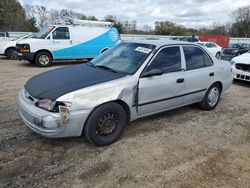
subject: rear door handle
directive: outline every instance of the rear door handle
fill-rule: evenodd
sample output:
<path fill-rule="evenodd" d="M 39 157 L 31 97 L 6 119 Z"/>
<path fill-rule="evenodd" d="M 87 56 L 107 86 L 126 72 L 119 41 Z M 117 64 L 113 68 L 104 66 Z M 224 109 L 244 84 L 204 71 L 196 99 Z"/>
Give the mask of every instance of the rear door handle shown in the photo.
<path fill-rule="evenodd" d="M 212 72 L 208 75 L 210 76 L 214 76 L 214 72 Z"/>
<path fill-rule="evenodd" d="M 179 80 L 178 78 L 176 82 L 179 83 L 183 83 L 184 82 L 184 78 L 179 78 Z"/>

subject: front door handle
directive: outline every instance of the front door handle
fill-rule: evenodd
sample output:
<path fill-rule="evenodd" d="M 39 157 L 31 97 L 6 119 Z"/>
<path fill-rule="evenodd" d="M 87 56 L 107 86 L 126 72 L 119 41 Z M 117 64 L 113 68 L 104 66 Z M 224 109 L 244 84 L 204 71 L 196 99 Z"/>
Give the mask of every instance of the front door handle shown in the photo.
<path fill-rule="evenodd" d="M 183 83 L 184 82 L 184 78 L 179 78 L 179 80 L 178 78 L 176 82 L 179 83 Z"/>
<path fill-rule="evenodd" d="M 212 72 L 208 75 L 212 77 L 213 75 L 214 77 L 214 72 Z"/>

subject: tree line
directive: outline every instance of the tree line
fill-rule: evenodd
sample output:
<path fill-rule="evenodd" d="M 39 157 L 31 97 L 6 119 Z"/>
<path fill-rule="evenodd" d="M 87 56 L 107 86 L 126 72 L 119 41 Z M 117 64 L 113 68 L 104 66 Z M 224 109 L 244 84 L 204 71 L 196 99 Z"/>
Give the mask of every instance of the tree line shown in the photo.
<path fill-rule="evenodd" d="M 197 29 L 191 28 L 186 27 L 167 20 L 165 21 L 156 21 L 154 29 L 148 25 L 144 25 L 144 27 L 139 29 L 136 20 L 121 20 L 113 15 L 108 15 L 104 17 L 101 21 L 108 21 L 113 22 L 115 27 L 119 30 L 120 33 L 131 34 L 145 34 L 168 35 L 174 35 L 181 36 L 188 35 L 211 34 L 228 34 L 234 37 L 250 37 L 250 6 L 248 6 L 239 8 L 231 13 L 230 12 L 231 22 L 225 24 L 213 23 L 210 27 Z M 44 6 L 36 5 L 25 5 L 22 7 L 18 0 L 0 0 L 0 31 L 31 31 L 35 32 L 51 24 L 57 24 L 72 19 L 95 20 L 99 20 L 93 15 L 86 15 L 83 13 L 65 9 L 59 10 L 52 9 L 48 9 Z"/>

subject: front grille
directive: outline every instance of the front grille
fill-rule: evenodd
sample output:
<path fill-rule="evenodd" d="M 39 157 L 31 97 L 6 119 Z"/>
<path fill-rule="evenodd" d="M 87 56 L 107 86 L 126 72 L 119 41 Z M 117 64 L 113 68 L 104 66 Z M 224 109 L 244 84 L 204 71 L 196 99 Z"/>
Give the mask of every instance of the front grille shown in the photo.
<path fill-rule="evenodd" d="M 28 101 L 34 103 L 35 102 L 35 98 L 33 98 L 25 89 L 24 94 L 24 96 L 26 100 L 30 100 Z"/>
<path fill-rule="evenodd" d="M 246 64 L 236 63 L 235 66 L 236 69 L 241 70 L 246 72 L 250 72 L 250 64 L 248 65 Z"/>

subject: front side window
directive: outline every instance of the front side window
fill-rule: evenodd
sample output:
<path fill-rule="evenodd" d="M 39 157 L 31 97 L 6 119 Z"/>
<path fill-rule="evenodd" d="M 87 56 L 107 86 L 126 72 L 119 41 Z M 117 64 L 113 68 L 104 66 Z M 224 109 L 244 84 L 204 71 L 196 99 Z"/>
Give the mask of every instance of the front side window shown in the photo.
<path fill-rule="evenodd" d="M 203 52 L 200 48 L 196 47 L 188 46 L 184 46 L 183 48 L 185 56 L 186 62 L 186 70 L 190 70 L 197 69 L 210 66 L 212 65 L 212 61 L 208 56 L 208 55 Z"/>
<path fill-rule="evenodd" d="M 59 27 L 55 29 L 52 34 L 53 38 L 54 39 L 61 40 L 70 39 L 69 31 L 68 27 Z"/>
<path fill-rule="evenodd" d="M 156 55 L 156 56 L 151 63 L 146 69 L 146 71 L 148 71 L 154 69 L 159 69 L 163 71 L 163 73 L 166 73 L 180 71 L 181 69 L 181 61 L 180 48 L 178 47 L 168 47 L 163 49 Z"/>

